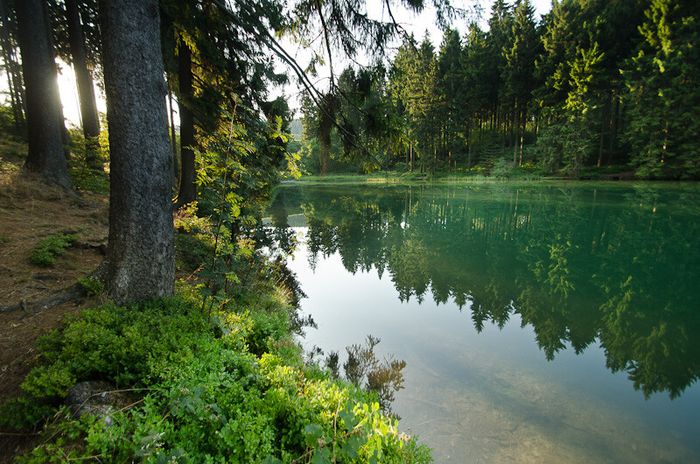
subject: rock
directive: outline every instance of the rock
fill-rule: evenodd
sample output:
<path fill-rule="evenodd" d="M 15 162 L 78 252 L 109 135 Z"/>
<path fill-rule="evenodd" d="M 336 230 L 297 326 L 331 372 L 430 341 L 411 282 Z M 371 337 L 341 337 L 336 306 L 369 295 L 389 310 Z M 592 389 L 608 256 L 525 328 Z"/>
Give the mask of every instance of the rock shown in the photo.
<path fill-rule="evenodd" d="M 106 424 L 109 425 L 113 422 L 109 414 L 114 411 L 118 410 L 132 403 L 132 398 L 125 392 L 116 391 L 116 387 L 108 382 L 102 381 L 87 381 L 78 383 L 70 389 L 67 397 L 66 402 L 75 416 L 79 417 L 85 414 L 92 414 L 104 418 Z"/>

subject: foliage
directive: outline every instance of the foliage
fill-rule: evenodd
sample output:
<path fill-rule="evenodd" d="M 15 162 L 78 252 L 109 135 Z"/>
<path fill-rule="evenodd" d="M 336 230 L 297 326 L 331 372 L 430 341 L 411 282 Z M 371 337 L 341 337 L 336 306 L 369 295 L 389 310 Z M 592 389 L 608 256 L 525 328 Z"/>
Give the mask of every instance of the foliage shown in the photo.
<path fill-rule="evenodd" d="M 54 264 L 57 258 L 63 255 L 66 249 L 72 245 L 76 239 L 75 235 L 59 233 L 47 237 L 41 240 L 33 249 L 30 256 L 30 260 L 33 264 L 46 267 Z"/>
<path fill-rule="evenodd" d="M 396 462 L 428 462 L 428 451 L 397 431 L 395 420 L 387 419 L 363 391 L 289 364 L 275 350 L 280 340 L 289 337 L 289 331 L 282 328 L 270 331 L 270 321 L 260 309 L 230 306 L 210 314 L 200 311 L 201 302 L 191 288 L 185 286 L 178 297 L 131 307 L 106 306 L 85 311 L 62 330 L 43 338 L 40 344 L 42 364 L 33 370 L 22 385 L 23 397 L 3 407 L 2 426 L 32 426 L 38 420 L 47 420 L 45 442 L 19 462 L 58 462 L 66 459 L 103 458 L 119 461 L 167 462 L 174 459 L 195 462 L 227 460 L 235 462 Z M 139 399 L 127 408 L 111 412 L 108 426 L 103 418 L 87 416 L 77 420 L 59 406 L 67 391 L 77 381 L 96 379 L 111 381 L 118 389 L 130 389 Z M 289 312 L 278 299 L 273 309 L 279 319 L 289 318 Z M 258 357 L 248 349 L 255 347 L 267 352 Z M 26 418 L 27 424 L 17 424 L 17 418 Z"/>
<path fill-rule="evenodd" d="M 497 178 L 508 178 L 512 175 L 514 168 L 513 163 L 505 159 L 501 158 L 495 162 L 493 167 L 490 173 L 491 176 Z"/>
<path fill-rule="evenodd" d="M 698 177 L 700 106 L 697 89 L 699 25 L 693 3 L 686 0 L 627 0 L 614 2 L 566 0 L 553 3 L 552 10 L 537 23 L 530 0 L 493 1 L 487 32 L 473 22 L 462 37 L 448 27 L 437 51 L 428 36 L 420 43 L 405 35 L 383 78 L 372 81 L 362 99 L 357 100 L 352 81 L 368 71 L 346 68 L 338 81 L 333 117 L 338 124 L 337 137 L 344 139 L 344 146 L 358 146 L 382 161 L 367 166 L 368 156 L 347 157 L 359 172 L 381 169 L 457 172 L 477 166 L 487 173 L 507 152 L 517 167 L 531 161 L 550 174 L 580 177 L 592 167 L 614 166 L 635 171 L 639 177 L 685 179 Z M 380 130 L 371 134 L 364 130 L 362 121 L 381 121 Z M 303 109 L 305 120 L 318 120 L 318 111 L 308 104 Z M 308 145 L 314 147 L 319 134 L 307 132 Z"/>
<path fill-rule="evenodd" d="M 97 278 L 92 276 L 84 277 L 78 279 L 78 283 L 84 290 L 89 296 L 94 296 L 99 295 L 105 291 L 104 284 L 101 280 Z"/>
<path fill-rule="evenodd" d="M 87 146 L 83 132 L 73 128 L 70 132 L 71 146 L 71 157 L 69 160 L 69 166 L 70 174 L 76 189 L 82 192 L 90 192 L 100 194 L 109 194 L 109 178 L 104 170 L 103 165 L 109 161 L 109 149 L 108 134 L 106 130 L 102 131 L 97 141 L 98 147 L 94 149 L 92 154 L 95 158 L 93 166 L 88 160 Z M 103 121 L 103 127 L 106 127 Z"/>
<path fill-rule="evenodd" d="M 700 40 L 700 20 L 693 2 L 685 1 L 653 0 L 645 12 L 645 21 L 640 28 L 642 39 L 638 53 L 628 61 L 624 74 L 628 92 L 626 101 L 630 106 L 629 119 L 626 136 L 632 148 L 632 162 L 640 176 L 656 178 L 697 178 L 700 174 L 700 160 L 698 156 L 698 134 L 700 130 L 697 116 L 700 112 L 700 94 L 697 90 L 700 71 L 700 54 L 697 45 Z"/>
<path fill-rule="evenodd" d="M 386 359 L 382 362 L 376 357 L 375 348 L 381 340 L 369 334 L 364 345 L 354 344 L 346 348 L 347 358 L 343 366 L 346 378 L 358 387 L 363 387 L 368 391 L 376 393 L 381 407 L 386 411 L 390 411 L 392 403 L 395 397 L 395 392 L 403 388 L 403 369 L 406 365 L 406 361 L 393 359 Z M 338 357 L 330 354 L 328 364 L 333 365 L 333 359 Z M 330 369 L 333 371 L 338 369 Z"/>

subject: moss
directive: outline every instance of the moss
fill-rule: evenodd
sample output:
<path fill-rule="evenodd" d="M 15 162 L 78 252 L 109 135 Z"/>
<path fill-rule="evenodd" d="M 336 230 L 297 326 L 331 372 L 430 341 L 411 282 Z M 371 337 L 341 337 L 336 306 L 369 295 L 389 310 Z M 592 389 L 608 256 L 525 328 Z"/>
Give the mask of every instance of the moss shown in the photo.
<path fill-rule="evenodd" d="M 100 294 L 104 292 L 104 285 L 102 281 L 92 276 L 87 277 L 79 278 L 78 283 L 89 296 L 95 296 Z"/>

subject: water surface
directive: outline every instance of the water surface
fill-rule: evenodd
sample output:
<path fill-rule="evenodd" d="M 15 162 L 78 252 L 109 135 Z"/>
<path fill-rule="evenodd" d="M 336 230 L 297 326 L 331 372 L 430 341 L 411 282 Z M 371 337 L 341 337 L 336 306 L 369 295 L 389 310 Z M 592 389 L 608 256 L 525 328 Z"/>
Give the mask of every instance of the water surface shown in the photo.
<path fill-rule="evenodd" d="M 280 243 L 297 243 L 289 262 L 307 296 L 301 310 L 315 319 L 319 329 L 307 329 L 304 346 L 340 351 L 370 334 L 382 338 L 378 350 L 406 361 L 405 388 L 398 393 L 393 410 L 401 416 L 401 426 L 432 447 L 437 462 L 700 462 L 700 389 L 696 384 L 700 369 L 700 189 L 690 185 L 646 184 L 544 184 L 529 185 L 491 184 L 467 186 L 286 186 L 279 189 L 270 209 L 270 222 Z"/>

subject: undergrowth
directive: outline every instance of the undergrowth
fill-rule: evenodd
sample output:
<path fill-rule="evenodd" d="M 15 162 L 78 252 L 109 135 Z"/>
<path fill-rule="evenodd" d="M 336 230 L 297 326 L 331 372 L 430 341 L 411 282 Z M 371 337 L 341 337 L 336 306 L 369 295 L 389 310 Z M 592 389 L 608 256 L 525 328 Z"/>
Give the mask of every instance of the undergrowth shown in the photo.
<path fill-rule="evenodd" d="M 104 292 L 104 283 L 99 279 L 95 277 L 91 276 L 86 276 L 78 279 L 78 283 L 88 296 L 95 296 L 99 295 Z"/>
<path fill-rule="evenodd" d="M 28 463 L 62 462 L 89 458 L 103 462 L 242 462 L 425 462 L 430 457 L 427 450 L 398 432 L 396 422 L 382 414 L 374 396 L 332 378 L 324 372 L 301 366 L 299 353 L 284 327 L 284 318 L 277 316 L 291 310 L 279 300 L 273 314 L 261 308 L 227 308 L 208 315 L 200 310 L 201 302 L 190 287 L 183 287 L 177 297 L 131 307 L 105 306 L 83 312 L 64 328 L 45 337 L 40 342 L 42 365 L 33 370 L 22 385 L 23 396 L 4 406 L 0 421 L 2 428 L 29 429 L 45 423 L 44 434 L 51 439 L 18 461 Z M 72 385 L 89 379 L 113 382 L 115 389 L 129 389 L 139 394 L 133 406 L 114 411 L 106 418 L 90 416 L 74 419 L 62 403 Z"/>
<path fill-rule="evenodd" d="M 109 178 L 104 169 L 104 164 L 109 160 L 108 137 L 106 130 L 102 130 L 98 139 L 87 141 L 80 130 L 72 129 L 70 133 L 71 140 L 69 165 L 70 175 L 76 190 L 83 192 L 90 192 L 105 195 L 109 193 Z M 88 150 L 90 150 L 92 157 L 88 156 Z"/>
<path fill-rule="evenodd" d="M 53 265 L 58 257 L 62 256 L 67 248 L 71 246 L 75 242 L 76 238 L 73 234 L 65 234 L 59 233 L 47 237 L 41 240 L 33 249 L 30 256 L 30 261 L 36 265 L 46 267 Z"/>

